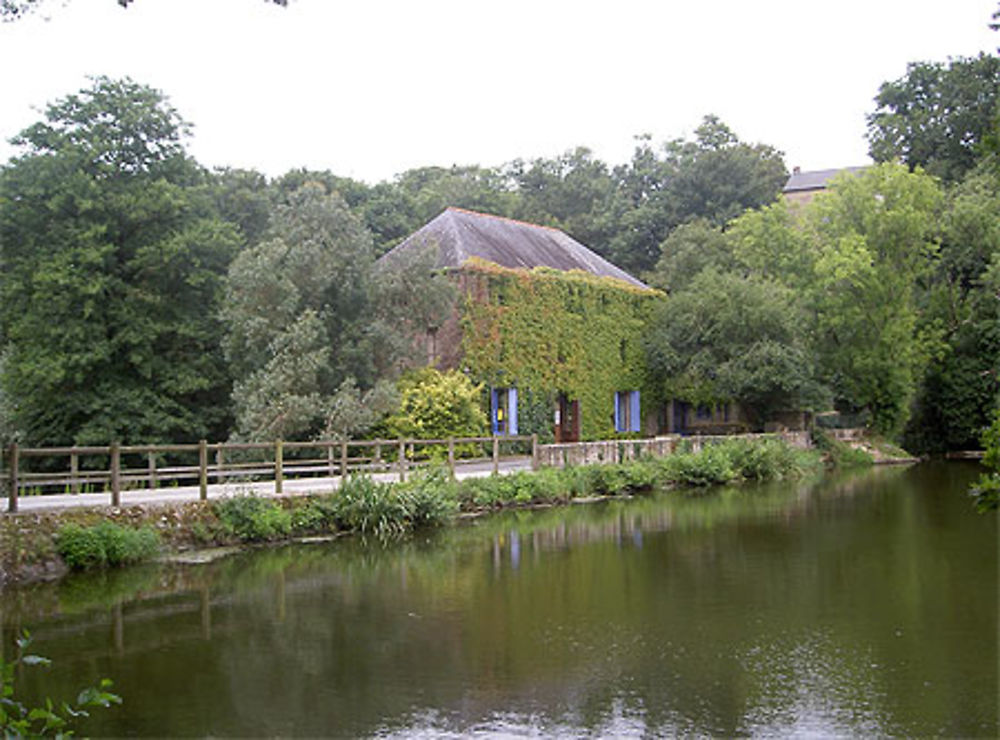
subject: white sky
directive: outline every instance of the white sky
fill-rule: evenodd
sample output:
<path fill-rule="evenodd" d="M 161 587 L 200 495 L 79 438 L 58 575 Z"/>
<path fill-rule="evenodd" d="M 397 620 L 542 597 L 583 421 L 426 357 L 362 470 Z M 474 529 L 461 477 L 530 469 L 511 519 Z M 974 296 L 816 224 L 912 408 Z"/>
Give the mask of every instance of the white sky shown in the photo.
<path fill-rule="evenodd" d="M 655 142 L 690 135 L 704 114 L 716 113 L 744 140 L 770 144 L 785 152 L 787 165 L 813 169 L 866 163 L 865 120 L 880 83 L 903 76 L 907 62 L 997 52 L 1000 36 L 986 27 L 998 0 L 753 0 L 568 1 L 382 0 L 292 0 L 286 9 L 258 0 L 137 0 L 125 11 L 112 0 L 53 0 L 36 15 L 0 28 L 0 162 L 16 153 L 6 140 L 37 119 L 44 104 L 87 86 L 86 75 L 126 76 L 162 90 L 195 131 L 188 150 L 204 165 L 254 168 L 274 176 L 296 167 L 327 169 L 372 183 L 417 166 L 463 164 L 497 165 L 517 157 L 554 156 L 582 144 L 613 165 L 630 158 L 635 134 L 651 133 Z"/>

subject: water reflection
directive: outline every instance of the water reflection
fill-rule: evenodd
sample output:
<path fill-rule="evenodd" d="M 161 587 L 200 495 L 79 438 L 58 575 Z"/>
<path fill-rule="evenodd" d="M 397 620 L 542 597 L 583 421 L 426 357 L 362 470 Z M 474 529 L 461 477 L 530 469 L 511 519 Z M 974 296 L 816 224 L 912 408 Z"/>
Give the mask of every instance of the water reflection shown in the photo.
<path fill-rule="evenodd" d="M 46 690 L 70 690 L 105 674 L 114 678 L 127 703 L 83 728 L 93 735 L 418 735 L 479 734 L 636 735 L 640 734 L 787 735 L 899 734 L 996 735 L 997 676 L 996 631 L 996 521 L 972 514 L 962 488 L 976 472 L 971 466 L 927 466 L 749 489 L 723 489 L 693 499 L 672 495 L 487 517 L 456 528 L 390 546 L 354 541 L 252 552 L 198 568 L 148 568 L 65 581 L 6 595 L 2 603 L 5 644 L 20 625 L 31 625 L 39 651 L 56 659 L 60 673 L 47 676 Z"/>

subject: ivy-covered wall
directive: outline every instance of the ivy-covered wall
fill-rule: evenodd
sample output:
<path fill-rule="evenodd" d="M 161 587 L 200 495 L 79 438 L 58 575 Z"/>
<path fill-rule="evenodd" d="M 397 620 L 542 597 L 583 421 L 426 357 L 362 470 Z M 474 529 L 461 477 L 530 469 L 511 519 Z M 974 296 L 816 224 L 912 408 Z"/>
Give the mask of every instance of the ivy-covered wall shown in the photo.
<path fill-rule="evenodd" d="M 542 439 L 552 439 L 554 402 L 559 391 L 579 401 L 582 439 L 610 438 L 616 435 L 614 427 L 614 392 L 639 389 L 643 418 L 655 409 L 652 389 L 647 384 L 641 335 L 650 310 L 663 294 L 581 272 L 564 272 L 552 269 L 512 270 L 474 259 L 463 266 L 462 363 L 473 379 L 493 387 L 518 387 L 520 433 L 538 433 Z"/>

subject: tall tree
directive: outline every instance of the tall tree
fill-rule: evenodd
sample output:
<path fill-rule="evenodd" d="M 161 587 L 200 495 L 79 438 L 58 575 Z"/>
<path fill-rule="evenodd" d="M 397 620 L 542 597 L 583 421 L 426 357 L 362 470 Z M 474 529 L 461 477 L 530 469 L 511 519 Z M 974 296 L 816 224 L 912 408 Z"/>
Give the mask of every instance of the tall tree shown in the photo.
<path fill-rule="evenodd" d="M 910 64 L 904 77 L 882 85 L 875 99 L 878 108 L 868 118 L 868 137 L 872 159 L 881 162 L 900 160 L 912 168 L 919 167 L 947 182 L 958 181 L 974 167 L 986 141 L 992 137 L 995 143 L 1000 110 L 1000 57 L 980 53 L 979 57 L 954 59 L 946 63 L 919 62 Z"/>
<path fill-rule="evenodd" d="M 641 274 L 652 269 L 660 255 L 660 246 L 669 233 L 680 224 L 699 219 L 721 226 L 747 209 L 756 208 L 774 202 L 788 176 L 780 152 L 768 145 L 743 143 L 717 116 L 705 116 L 693 140 L 676 139 L 665 144 L 659 156 L 647 137 L 641 137 L 630 164 L 616 169 L 618 181 L 618 197 L 625 201 L 617 207 L 621 216 L 610 248 L 613 260 L 625 269 Z"/>
<path fill-rule="evenodd" d="M 812 298 L 818 319 L 816 331 L 819 361 L 839 399 L 850 408 L 870 410 L 876 430 L 894 437 L 902 431 L 926 361 L 940 349 L 934 327 L 920 326 L 917 296 L 918 285 L 929 277 L 937 251 L 936 226 L 941 206 L 941 193 L 933 178 L 920 172 L 910 173 L 898 165 L 886 164 L 868 169 L 858 176 L 842 175 L 826 197 L 817 199 L 809 212 L 818 255 L 815 265 Z"/>
<path fill-rule="evenodd" d="M 223 315 L 227 324 L 226 354 L 236 379 L 234 390 L 239 435 L 248 438 L 288 437 L 313 432 L 323 416 L 323 403 L 349 375 L 372 383 L 372 364 L 360 342 L 364 331 L 359 321 L 369 307 L 372 251 L 370 234 L 337 194 L 329 194 L 321 183 L 307 183 L 293 193 L 274 213 L 269 238 L 239 254 L 230 267 Z"/>
<path fill-rule="evenodd" d="M 1000 407 L 1000 226 L 1000 178 L 992 167 L 982 164 L 947 193 L 945 210 L 940 223 L 942 244 L 927 297 L 924 322 L 941 328 L 948 349 L 932 361 L 923 380 L 915 417 L 908 430 L 907 443 L 913 450 L 941 452 L 947 450 L 976 448 L 981 428 L 987 424 L 994 409 Z"/>
<path fill-rule="evenodd" d="M 451 306 L 452 292 L 445 276 L 431 274 L 429 263 L 406 264 L 401 272 L 386 270 L 375 272 L 372 239 L 360 217 L 326 183 L 311 181 L 285 195 L 285 202 L 276 207 L 266 239 L 240 253 L 229 269 L 224 315 L 227 324 L 226 351 L 235 379 L 236 435 L 251 439 L 295 438 L 319 433 L 344 434 L 363 430 L 368 414 L 350 414 L 362 409 L 361 398 L 385 399 L 384 391 L 368 396 L 380 380 L 391 380 L 407 363 L 414 351 L 413 334 L 437 325 Z"/>
<path fill-rule="evenodd" d="M 222 433 L 228 422 L 228 378 L 219 349 L 221 328 L 216 317 L 221 281 L 238 241 L 235 231 L 216 216 L 205 172 L 184 153 L 183 141 L 188 127 L 160 92 L 134 82 L 100 77 L 89 88 L 49 105 L 43 119 L 13 139 L 24 151 L 0 171 L 0 239 L 2 243 L 0 325 L 7 344 L 3 379 L 15 426 L 30 444 L 54 444 L 121 441 L 144 442 L 187 440 Z"/>

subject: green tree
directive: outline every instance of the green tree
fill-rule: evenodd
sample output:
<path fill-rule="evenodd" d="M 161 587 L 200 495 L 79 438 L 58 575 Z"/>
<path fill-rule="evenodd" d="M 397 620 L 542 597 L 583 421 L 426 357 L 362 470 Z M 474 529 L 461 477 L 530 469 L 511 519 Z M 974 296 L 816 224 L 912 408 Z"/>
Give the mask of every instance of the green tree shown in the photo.
<path fill-rule="evenodd" d="M 907 431 L 908 449 L 937 452 L 976 447 L 981 428 L 988 424 L 992 411 L 1000 401 L 997 371 L 1000 366 L 1000 303 L 997 299 L 1000 282 L 1000 225 L 995 214 L 1000 213 L 1000 177 L 984 163 L 948 192 L 941 224 L 941 249 L 928 292 L 923 322 L 942 328 L 946 351 L 932 360 L 924 377 L 914 417 Z"/>
<path fill-rule="evenodd" d="M 274 210 L 266 239 L 240 253 L 230 267 L 223 315 L 227 326 L 225 349 L 235 380 L 236 436 L 252 439 L 289 438 L 314 434 L 361 433 L 374 422 L 365 415 L 347 413 L 366 397 L 372 402 L 385 396 L 381 391 L 369 397 L 379 379 L 390 380 L 420 357 L 412 337 L 439 325 L 453 305 L 454 291 L 445 276 L 432 273 L 430 262 L 418 260 L 375 272 L 371 237 L 360 218 L 328 184 L 310 181 L 285 194 Z"/>
<path fill-rule="evenodd" d="M 660 245 L 677 225 L 697 219 L 704 219 L 718 226 L 723 225 L 747 209 L 757 208 L 775 200 L 788 176 L 780 152 L 768 145 L 743 143 L 718 117 L 708 115 L 696 130 L 694 140 L 674 140 L 664 145 L 660 156 L 652 147 L 648 137 L 640 137 L 631 164 L 615 169 L 618 181 L 617 226 L 609 249 L 613 261 L 624 269 L 639 273 L 651 270 L 660 256 Z"/>
<path fill-rule="evenodd" d="M 940 190 L 932 177 L 920 172 L 911 173 L 899 165 L 883 164 L 855 176 L 846 174 L 835 181 L 827 195 L 816 200 L 808 212 L 817 255 L 814 268 L 811 301 L 817 318 L 816 331 L 818 361 L 837 398 L 853 410 L 870 410 L 876 431 L 897 436 L 905 423 L 926 361 L 940 349 L 934 327 L 920 326 L 917 287 L 930 275 L 937 252 L 935 234 L 942 201 Z"/>
<path fill-rule="evenodd" d="M 974 167 L 988 137 L 996 137 L 1000 99 L 1000 57 L 980 53 L 979 57 L 954 59 L 946 63 L 919 62 L 910 64 L 904 77 L 882 85 L 875 99 L 878 108 L 868 118 L 868 136 L 871 157 L 880 162 L 900 160 L 912 168 L 919 167 L 947 182 L 958 181 Z"/>
<path fill-rule="evenodd" d="M 320 183 L 308 183 L 289 195 L 288 203 L 278 206 L 273 215 L 269 238 L 241 252 L 230 267 L 223 313 L 227 327 L 225 351 L 236 380 L 234 387 L 237 434 L 250 439 L 289 437 L 316 431 L 328 398 L 348 376 L 369 387 L 374 382 L 372 361 L 361 321 L 370 305 L 372 252 L 370 234 L 337 194 L 328 194 Z"/>
<path fill-rule="evenodd" d="M 819 383 L 809 347 L 806 314 L 794 291 L 772 280 L 718 272 L 710 266 L 661 304 L 650 320 L 644 339 L 649 369 L 667 398 L 679 398 L 694 402 L 738 401 L 747 411 L 758 427 L 778 411 L 819 408 L 828 398 Z"/>
<path fill-rule="evenodd" d="M 597 252 L 606 256 L 617 221 L 615 210 L 616 181 L 606 164 L 593 156 L 592 152 L 584 147 L 579 147 L 554 158 L 539 158 L 526 162 L 517 159 L 504 167 L 504 176 L 511 182 L 516 198 L 512 201 L 513 217 L 561 229 Z"/>
<path fill-rule="evenodd" d="M 3 383 L 16 427 L 29 444 L 105 443 L 112 439 L 137 442 L 190 440 L 219 434 L 229 425 L 228 376 L 219 348 L 221 329 L 217 316 L 222 277 L 239 241 L 234 230 L 219 219 L 212 201 L 207 174 L 184 153 L 183 141 L 188 128 L 160 92 L 128 80 L 100 78 L 89 88 L 47 106 L 44 118 L 13 139 L 25 152 L 0 170 L 0 241 L 4 246 L 0 268 L 0 333 L 7 341 Z"/>
<path fill-rule="evenodd" d="M 726 272 L 734 267 L 733 247 L 730 239 L 721 229 L 704 220 L 699 220 L 677 227 L 661 245 L 661 256 L 654 270 L 646 275 L 646 281 L 654 287 L 673 293 L 687 288 L 698 274 L 710 267 L 720 272 Z"/>

